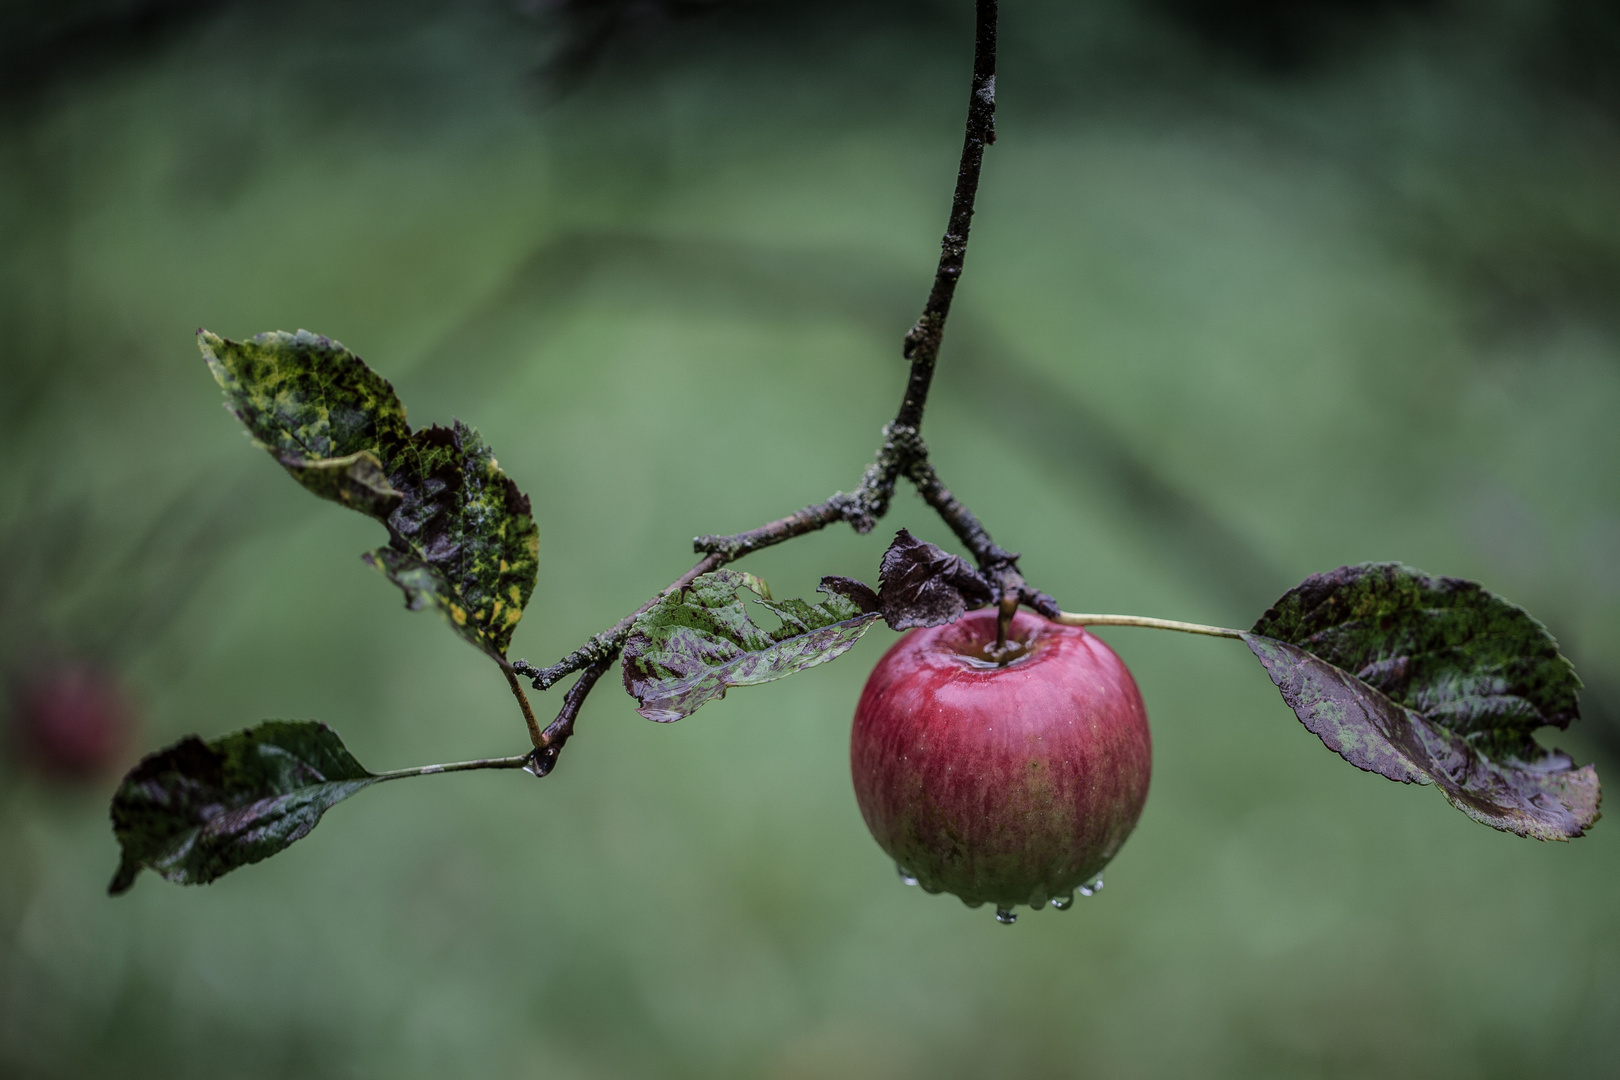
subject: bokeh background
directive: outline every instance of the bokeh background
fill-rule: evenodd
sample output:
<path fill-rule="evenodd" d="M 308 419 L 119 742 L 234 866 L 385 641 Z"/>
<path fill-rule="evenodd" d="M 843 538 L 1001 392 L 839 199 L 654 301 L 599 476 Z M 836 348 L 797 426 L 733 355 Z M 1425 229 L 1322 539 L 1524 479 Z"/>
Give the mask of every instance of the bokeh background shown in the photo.
<path fill-rule="evenodd" d="M 187 732 L 217 735 L 266 717 L 323 718 L 373 769 L 522 751 L 523 727 L 496 672 L 359 562 L 377 527 L 308 497 L 246 442 L 200 362 L 190 334 L 306 327 L 340 339 L 394 381 L 417 421 L 476 423 L 535 502 L 545 562 L 513 654 L 549 663 L 689 567 L 691 535 L 743 529 L 853 485 L 901 391 L 900 340 L 926 295 L 954 174 L 971 47 L 969 1 L 11 0 L 0 14 L 0 709 L 0 1073 L 8 1077 L 1176 1077 L 1592 1077 L 1620 1069 L 1620 824 L 1570 844 L 1538 844 L 1474 825 L 1435 794 L 1356 772 L 1300 727 L 1240 644 L 1128 630 L 1104 633 L 1137 672 L 1155 727 L 1154 795 L 1098 897 L 998 926 L 989 913 L 903 887 L 861 824 L 846 771 L 848 717 L 886 629 L 839 662 L 727 698 L 677 726 L 648 725 L 607 681 L 555 773 L 441 776 L 364 793 L 285 854 L 200 889 L 146 877 L 123 899 L 103 894 L 117 858 L 104 807 L 119 770 Z M 1587 679 L 1584 722 L 1549 739 L 1614 778 L 1620 758 L 1620 17 L 1608 0 L 1007 0 L 1003 17 L 999 129 L 926 431 L 944 476 L 1064 606 L 1244 625 L 1306 573 L 1375 558 L 1478 579 L 1545 619 Z M 823 572 L 871 577 L 893 527 L 950 540 L 905 493 L 874 536 L 833 530 L 751 559 L 780 595 L 808 595 Z"/>

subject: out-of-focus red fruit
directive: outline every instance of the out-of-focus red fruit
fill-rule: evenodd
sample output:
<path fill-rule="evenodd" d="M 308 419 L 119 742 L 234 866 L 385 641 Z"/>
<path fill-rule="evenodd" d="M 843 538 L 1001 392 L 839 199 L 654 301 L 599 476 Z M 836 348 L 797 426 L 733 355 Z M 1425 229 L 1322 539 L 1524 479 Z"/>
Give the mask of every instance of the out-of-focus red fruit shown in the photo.
<path fill-rule="evenodd" d="M 58 778 L 88 780 L 114 773 L 122 764 L 136 726 L 136 712 L 116 674 L 88 662 L 72 661 L 47 664 L 15 681 L 13 699 L 13 732 L 26 761 L 39 771 Z"/>
<path fill-rule="evenodd" d="M 890 649 L 871 674 L 856 711 L 850 751 L 856 799 L 873 836 L 898 865 L 906 881 L 955 894 L 972 906 L 992 902 L 1002 922 L 1012 922 L 1014 904 L 1068 906 L 1076 889 L 1090 896 L 1097 875 L 1124 844 L 1144 807 L 1151 771 L 1151 745 L 1145 708 L 1135 682 L 1121 660 L 1098 637 L 1021 611 L 1009 628 L 1018 658 L 1001 666 L 993 661 L 997 614 L 987 610 L 946 625 L 912 632 Z"/>

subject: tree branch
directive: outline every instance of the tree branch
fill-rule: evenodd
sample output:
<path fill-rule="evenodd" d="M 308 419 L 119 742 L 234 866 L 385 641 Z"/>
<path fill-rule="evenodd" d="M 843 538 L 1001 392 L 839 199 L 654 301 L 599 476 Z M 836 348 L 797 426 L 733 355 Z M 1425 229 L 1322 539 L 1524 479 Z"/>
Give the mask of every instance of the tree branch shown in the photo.
<path fill-rule="evenodd" d="M 665 597 L 689 585 L 695 578 L 752 553 L 844 520 L 862 535 L 871 531 L 889 509 L 897 479 L 904 475 L 946 522 L 996 584 L 1001 602 L 1003 631 L 1020 601 L 1050 616 L 1059 611 L 1053 599 L 1028 588 L 1015 566 L 1018 556 L 996 545 L 979 520 L 938 479 L 919 431 L 957 281 L 963 269 L 985 147 L 993 143 L 998 0 L 977 0 L 974 63 L 964 141 L 952 204 L 934 283 L 921 315 L 904 340 L 903 354 L 911 363 L 907 386 L 894 420 L 883 428 L 883 440 L 854 493 L 836 492 L 826 500 L 744 533 L 696 537 L 693 548 L 705 558 L 633 613 L 543 670 L 519 659 L 507 674 L 524 708 L 536 748 L 527 768 L 538 777 L 548 774 L 570 735 L 585 697 L 618 656 L 636 618 Z M 539 734 L 513 673 L 532 678 L 535 689 L 546 690 L 577 670 L 582 673 L 567 693 L 557 719 Z"/>
<path fill-rule="evenodd" d="M 922 315 L 905 338 L 905 356 L 912 361 L 910 378 L 894 425 L 919 429 L 955 288 L 963 269 L 985 146 L 994 142 L 995 84 L 997 32 L 997 0 L 976 0 L 975 58 L 965 136 L 954 196 L 935 280 Z"/>
<path fill-rule="evenodd" d="M 547 690 L 571 673 L 602 664 L 610 664 L 617 657 L 621 646 L 636 618 L 667 596 L 687 586 L 699 576 L 722 566 L 730 560 L 718 555 L 710 554 L 635 611 L 608 629 L 598 634 L 554 665 L 541 669 L 521 659 L 512 663 L 511 668 L 517 674 L 532 678 L 534 689 Z M 542 748 L 542 742 L 536 741 L 537 748 Z M 555 723 L 547 728 L 549 732 Z"/>
<path fill-rule="evenodd" d="M 552 770 L 564 746 L 573 733 L 575 722 L 586 698 L 600 677 L 608 671 L 619 653 L 616 647 L 613 652 L 588 666 L 565 695 L 563 706 L 557 717 L 542 735 L 542 742 L 527 758 L 525 769 L 538 778 L 543 778 Z"/>

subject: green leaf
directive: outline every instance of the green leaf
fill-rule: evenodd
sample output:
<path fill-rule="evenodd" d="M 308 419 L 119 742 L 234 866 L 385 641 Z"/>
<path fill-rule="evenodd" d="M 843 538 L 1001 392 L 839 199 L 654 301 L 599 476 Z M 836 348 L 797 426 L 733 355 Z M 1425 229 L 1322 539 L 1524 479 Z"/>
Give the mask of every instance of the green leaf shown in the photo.
<path fill-rule="evenodd" d="M 365 558 L 404 591 L 409 609 L 437 609 L 458 634 L 496 659 L 502 660 L 534 587 L 538 566 L 538 532 L 530 512 L 530 501 L 502 471 L 492 453 L 475 430 L 457 421 L 451 428 L 432 427 L 415 433 L 389 477 L 405 496 L 388 520 L 391 545 L 368 554 Z"/>
<path fill-rule="evenodd" d="M 309 490 L 384 521 L 399 502 L 401 494 L 389 487 L 382 470 L 409 438 L 405 409 L 390 384 L 339 343 L 307 331 L 262 333 L 244 342 L 231 341 L 201 329 L 197 337 L 203 357 L 226 396 L 228 409 L 244 424 L 251 436 Z"/>
<path fill-rule="evenodd" d="M 538 563 L 538 535 L 528 499 L 504 473 L 475 429 L 460 423 L 412 432 L 393 388 L 342 345 L 309 332 L 261 334 L 245 342 L 234 342 L 200 330 L 199 347 L 227 397 L 227 405 L 254 438 L 308 490 L 381 520 L 389 530 L 390 544 L 364 557 L 403 590 L 411 610 L 436 609 L 460 636 L 501 662 L 535 585 Z"/>
<path fill-rule="evenodd" d="M 125 777 L 112 800 L 111 817 L 123 857 L 108 891 L 116 896 L 130 888 L 141 869 L 151 869 L 175 884 L 202 884 L 281 851 L 310 832 L 327 809 L 381 778 L 361 767 L 330 728 L 316 721 L 272 721 L 206 743 L 193 735 L 144 759 Z"/>
<path fill-rule="evenodd" d="M 850 590 L 822 587 L 828 599 L 816 605 L 800 600 L 775 601 L 764 582 L 750 574 L 728 569 L 700 576 L 690 586 L 664 598 L 637 618 L 622 650 L 625 689 L 638 701 L 640 715 L 661 723 L 682 719 L 713 698 L 723 697 L 728 687 L 760 684 L 778 679 L 835 658 L 851 648 L 880 616 L 843 593 Z M 745 609 L 743 590 L 756 594 L 759 604 L 776 614 L 782 625 L 772 632 L 757 625 Z"/>
<path fill-rule="evenodd" d="M 1593 767 L 1577 768 L 1565 753 L 1542 749 L 1532 734 L 1544 725 L 1564 728 L 1578 716 L 1579 679 L 1545 627 L 1524 611 L 1466 580 L 1432 577 L 1397 563 L 1367 563 L 1313 576 L 1285 595 L 1243 637 L 1305 726 L 1352 764 L 1398 781 L 1436 785 L 1462 812 L 1493 827 L 1545 840 L 1580 836 L 1598 819 L 1601 791 Z"/>

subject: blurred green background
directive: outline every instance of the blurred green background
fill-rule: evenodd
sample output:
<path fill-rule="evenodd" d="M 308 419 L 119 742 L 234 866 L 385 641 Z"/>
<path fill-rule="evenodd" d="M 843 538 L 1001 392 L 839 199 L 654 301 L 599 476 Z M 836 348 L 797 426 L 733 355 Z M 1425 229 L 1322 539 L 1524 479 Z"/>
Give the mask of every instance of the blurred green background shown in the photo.
<path fill-rule="evenodd" d="M 1613 821 L 1573 844 L 1538 844 L 1474 825 L 1437 795 L 1356 772 L 1301 728 L 1240 644 L 1127 630 L 1105 632 L 1143 685 L 1158 749 L 1152 799 L 1100 896 L 999 927 L 989 913 L 903 887 L 859 820 L 846 769 L 848 721 L 864 675 L 893 635 L 876 631 L 848 658 L 654 727 L 605 681 L 554 775 L 468 774 L 386 786 L 336 808 L 307 841 L 204 889 L 146 877 L 119 901 L 103 894 L 117 857 L 104 809 L 118 770 L 187 732 L 217 735 L 265 717 L 322 718 L 374 769 L 522 751 L 523 728 L 496 671 L 359 562 L 377 527 L 311 499 L 243 439 L 197 356 L 190 332 L 310 328 L 342 340 L 395 383 L 418 424 L 458 417 L 478 425 L 537 508 L 544 566 L 512 654 L 548 664 L 689 567 L 692 534 L 742 530 L 854 484 L 901 392 L 899 342 L 925 297 L 953 182 L 971 47 L 969 2 L 670 2 L 11 0 L 0 13 L 0 630 L 12 729 L 36 672 L 75 663 L 128 694 L 140 723 L 107 774 L 64 780 L 14 731 L 0 756 L 0 1075 L 53 1077 L 1590 1077 L 1620 1069 L 1620 836 Z M 944 477 L 1063 606 L 1244 625 L 1306 573 L 1375 558 L 1477 579 L 1545 619 L 1587 679 L 1584 723 L 1550 740 L 1614 777 L 1620 743 L 1620 18 L 1604 0 L 1007 2 L 998 130 L 926 433 Z M 905 492 L 872 537 L 836 529 L 750 559 L 781 595 L 809 595 L 824 572 L 871 578 L 893 528 L 950 539 Z"/>

